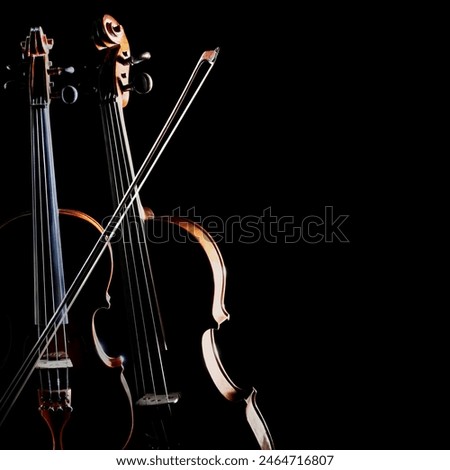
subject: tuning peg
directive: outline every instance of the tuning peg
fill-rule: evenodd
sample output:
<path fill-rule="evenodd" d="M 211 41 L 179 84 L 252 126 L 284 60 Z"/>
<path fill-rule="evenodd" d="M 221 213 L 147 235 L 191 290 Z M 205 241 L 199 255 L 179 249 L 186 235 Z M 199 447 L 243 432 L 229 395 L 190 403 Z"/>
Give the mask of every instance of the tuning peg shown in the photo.
<path fill-rule="evenodd" d="M 148 60 L 152 57 L 151 56 L 149 52 L 144 52 L 139 55 L 140 56 L 134 57 L 130 57 L 130 59 L 128 61 L 130 65 L 135 65 L 147 60 Z"/>
<path fill-rule="evenodd" d="M 61 93 L 61 97 L 62 101 L 66 104 L 72 104 L 76 102 L 78 98 L 78 92 L 76 88 L 73 86 L 70 85 L 63 87 Z"/>
<path fill-rule="evenodd" d="M 139 94 L 146 94 L 150 92 L 153 86 L 153 81 L 149 74 L 145 73 L 141 73 L 136 75 L 135 79 L 129 85 L 125 86 L 123 91 L 134 91 Z"/>
<path fill-rule="evenodd" d="M 72 85 L 68 85 L 68 86 L 63 87 L 60 92 L 53 92 L 52 95 L 52 99 L 61 99 L 63 103 L 68 104 L 72 104 L 76 102 L 78 98 L 78 93 L 77 89 L 73 86 Z"/>

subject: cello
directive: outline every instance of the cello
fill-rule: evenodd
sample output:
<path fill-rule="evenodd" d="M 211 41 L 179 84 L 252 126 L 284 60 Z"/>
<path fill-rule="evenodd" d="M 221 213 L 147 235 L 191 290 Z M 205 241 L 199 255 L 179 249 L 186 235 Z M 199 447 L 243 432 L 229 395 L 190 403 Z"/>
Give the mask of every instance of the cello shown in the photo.
<path fill-rule="evenodd" d="M 217 331 L 230 317 L 224 306 L 226 279 L 226 269 L 222 255 L 212 236 L 199 224 L 188 219 L 172 216 L 156 217 L 152 210 L 144 207 L 137 195 L 121 224 L 120 235 L 112 245 L 119 255 L 124 295 L 123 309 L 130 335 L 129 366 L 134 374 L 130 382 L 134 408 L 135 423 L 128 449 L 246 449 L 250 448 L 273 449 L 274 445 L 269 429 L 257 405 L 255 388 L 237 386 L 226 371 L 219 352 Z M 161 224 L 180 229 L 197 245 L 196 254 L 202 256 L 212 275 L 211 312 L 215 325 L 189 334 L 175 336 L 184 345 L 174 355 L 166 341 L 166 330 L 156 290 L 154 271 L 150 261 L 154 257 L 148 235 L 150 224 Z M 98 70 L 98 92 L 102 125 L 111 186 L 113 205 L 117 206 L 129 190 L 135 176 L 123 111 L 128 102 L 132 90 L 142 94 L 149 92 L 153 81 L 144 73 L 138 82 L 142 85 L 137 89 L 130 80 L 130 71 L 132 66 L 151 57 L 146 52 L 137 59 L 133 59 L 123 27 L 111 15 L 105 15 L 94 24 L 93 41 L 101 55 L 101 64 Z M 202 348 L 192 355 L 202 365 L 200 373 L 188 374 L 185 369 L 191 365 L 180 359 L 186 352 L 186 345 L 197 339 Z M 205 52 L 200 61 L 215 60 L 218 50 Z M 229 416 L 236 416 L 238 421 L 227 424 Z M 217 394 L 227 400 L 216 404 Z M 200 383 L 208 390 L 199 393 Z M 179 322 L 175 320 L 176 327 L 180 329 Z"/>
<path fill-rule="evenodd" d="M 64 307 L 61 324 L 52 328 L 51 338 L 44 347 L 40 347 L 29 379 L 14 396 L 14 400 L 7 401 L 9 388 L 34 342 L 46 328 L 53 313 L 66 294 L 66 284 L 76 274 L 74 270 L 86 256 L 87 250 L 102 231 L 102 226 L 94 218 L 78 210 L 59 208 L 50 120 L 50 103 L 56 97 L 67 103 L 75 102 L 78 92 L 72 87 L 56 91 L 53 82 L 71 70 L 53 66 L 48 58 L 54 42 L 44 34 L 42 27 L 33 27 L 22 44 L 21 78 L 27 78 L 30 118 L 31 178 L 31 211 L 22 213 L 0 225 L 0 235 L 2 244 L 1 267 L 3 272 L 1 289 L 4 296 L 12 295 L 21 302 L 13 308 L 3 307 L 0 313 L 1 324 L 0 343 L 1 408 L 7 410 L 0 424 L 0 441 L 3 449 L 56 449 L 123 448 L 131 435 L 133 416 L 128 385 L 123 374 L 123 361 L 121 357 L 109 355 L 102 345 L 102 323 L 107 324 L 108 291 L 113 272 L 113 261 L 111 248 L 102 258 L 96 275 L 86 287 L 85 294 L 72 311 Z M 120 426 L 100 424 L 108 421 L 112 409 L 120 419 Z"/>

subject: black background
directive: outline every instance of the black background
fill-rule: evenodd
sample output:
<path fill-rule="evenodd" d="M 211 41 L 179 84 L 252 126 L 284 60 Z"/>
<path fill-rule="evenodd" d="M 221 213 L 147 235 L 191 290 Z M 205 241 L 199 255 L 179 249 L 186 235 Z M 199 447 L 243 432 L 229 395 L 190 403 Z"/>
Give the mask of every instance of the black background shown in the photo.
<path fill-rule="evenodd" d="M 431 346 L 415 284 L 405 273 L 414 268 L 405 254 L 405 240 L 400 234 L 403 182 L 392 137 L 396 128 L 397 102 L 390 94 L 398 65 L 387 37 L 391 21 L 379 12 L 340 6 L 246 7 L 216 3 L 203 7 L 166 2 L 157 8 L 134 0 L 126 2 L 99 1 L 62 8 L 60 3 L 29 6 L 9 5 L 3 15 L 2 75 L 8 80 L 4 67 L 20 60 L 20 44 L 32 26 L 39 25 L 56 42 L 50 54 L 53 64 L 81 66 L 96 57 L 90 35 L 93 20 L 108 12 L 124 26 L 133 54 L 149 51 L 153 57 L 139 68 L 153 76 L 154 88 L 147 96 L 133 95 L 124 111 L 135 167 L 143 160 L 165 122 L 202 52 L 219 47 L 219 59 L 141 192 L 142 201 L 159 216 L 194 208 L 198 217 L 261 217 L 269 207 L 274 217 L 290 217 L 298 227 L 307 216 L 325 217 L 325 207 L 332 207 L 335 215 L 349 215 L 341 227 L 349 242 L 309 243 L 302 239 L 290 244 L 278 231 L 275 244 L 266 238 L 254 243 L 219 243 L 228 271 L 227 308 L 230 314 L 230 346 L 224 352 L 257 391 L 261 410 L 279 449 L 427 448 L 446 447 L 434 424 L 446 415 L 437 396 L 440 389 L 440 374 L 432 369 L 442 345 Z M 99 112 L 93 99 L 83 96 L 73 106 L 52 102 L 53 136 L 60 206 L 81 209 L 99 220 L 111 212 Z M 29 207 L 27 103 L 15 93 L 2 91 L 1 213 L 3 219 Z M 195 321 L 192 310 L 183 314 Z M 185 272 L 190 282 L 195 273 Z"/>

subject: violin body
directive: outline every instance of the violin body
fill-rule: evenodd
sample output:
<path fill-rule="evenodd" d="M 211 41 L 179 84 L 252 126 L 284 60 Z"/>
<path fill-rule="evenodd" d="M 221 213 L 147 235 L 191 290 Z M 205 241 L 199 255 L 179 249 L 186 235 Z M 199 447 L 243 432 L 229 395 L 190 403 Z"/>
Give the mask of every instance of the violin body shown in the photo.
<path fill-rule="evenodd" d="M 179 449 L 184 450 L 243 449 L 260 449 L 246 418 L 246 404 L 244 400 L 233 402 L 225 399 L 212 381 L 204 362 L 204 357 L 201 345 L 204 332 L 216 325 L 210 313 L 215 290 L 210 263 L 201 246 L 191 237 L 187 237 L 185 243 L 180 243 L 178 236 L 174 237 L 170 225 L 163 221 L 154 219 L 145 222 L 155 284 L 158 294 L 158 301 L 164 323 L 165 347 L 161 349 L 161 360 L 164 366 L 168 394 L 178 394 L 178 402 L 156 406 L 139 406 L 138 401 L 138 392 L 133 388 L 135 422 L 131 439 L 126 449 Z M 116 316 L 122 316 L 125 321 L 130 321 L 128 299 L 123 290 L 123 275 L 118 268 L 112 286 L 111 308 Z M 223 325 L 217 334 L 222 350 L 237 354 L 230 346 L 233 339 L 232 323 Z M 131 386 L 135 383 L 132 357 L 136 355 L 130 342 L 124 354 L 127 359 L 125 373 Z M 227 369 L 241 379 L 239 383 L 245 383 L 242 365 L 245 361 L 230 357 Z M 158 233 L 158 240 L 163 230 L 166 243 L 158 243 L 152 234 Z M 128 331 L 125 323 L 123 331 Z"/>

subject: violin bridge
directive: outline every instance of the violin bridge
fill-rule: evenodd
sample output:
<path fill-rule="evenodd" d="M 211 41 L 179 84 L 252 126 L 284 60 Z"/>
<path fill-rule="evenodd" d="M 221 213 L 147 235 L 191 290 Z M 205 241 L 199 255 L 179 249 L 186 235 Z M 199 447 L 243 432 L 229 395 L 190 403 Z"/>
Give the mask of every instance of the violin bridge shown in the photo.
<path fill-rule="evenodd" d="M 181 396 L 181 393 L 172 393 L 168 394 L 146 394 L 135 403 L 139 406 L 146 406 L 163 405 L 174 404 L 178 402 Z"/>

